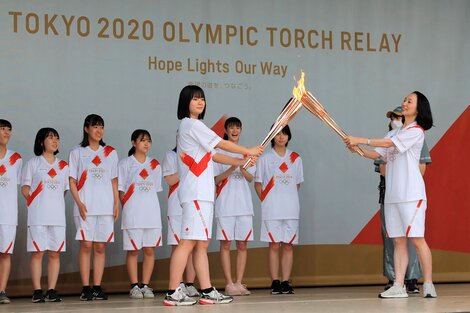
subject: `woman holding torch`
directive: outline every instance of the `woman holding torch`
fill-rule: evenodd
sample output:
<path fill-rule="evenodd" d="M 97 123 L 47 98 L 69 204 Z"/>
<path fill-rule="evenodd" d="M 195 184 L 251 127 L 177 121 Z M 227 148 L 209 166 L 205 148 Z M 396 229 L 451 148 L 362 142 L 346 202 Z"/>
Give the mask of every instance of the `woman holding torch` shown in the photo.
<path fill-rule="evenodd" d="M 415 91 L 407 96 L 402 104 L 402 113 L 405 120 L 404 125 L 391 131 L 382 139 L 371 139 L 349 136 L 345 137 L 344 141 L 351 151 L 358 145 L 368 145 L 376 149 L 364 149 L 364 156 L 371 159 L 382 158 L 386 161 L 386 172 L 385 215 L 387 232 L 390 238 L 394 238 L 395 248 L 394 254 L 395 274 L 395 282 L 391 288 L 379 294 L 379 298 L 404 298 L 408 297 L 404 284 L 404 278 L 408 262 L 408 255 L 407 242 L 409 238 L 415 246 L 424 275 L 423 296 L 427 298 L 433 298 L 437 296 L 432 280 L 432 257 L 431 252 L 424 238 L 425 212 L 427 205 L 424 180 L 420 172 L 419 163 L 420 155 L 425 136 L 424 131 L 429 129 L 434 125 L 429 101 L 422 93 Z"/>

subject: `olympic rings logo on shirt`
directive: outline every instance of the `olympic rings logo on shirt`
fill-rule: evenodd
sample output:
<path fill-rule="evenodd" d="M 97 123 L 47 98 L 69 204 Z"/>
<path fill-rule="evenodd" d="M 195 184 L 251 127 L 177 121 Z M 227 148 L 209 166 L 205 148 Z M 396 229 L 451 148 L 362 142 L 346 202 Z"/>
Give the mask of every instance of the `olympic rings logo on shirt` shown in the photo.
<path fill-rule="evenodd" d="M 279 181 L 281 184 L 288 185 L 290 184 L 290 180 L 286 178 L 281 178 L 283 179 L 279 179 Z"/>
<path fill-rule="evenodd" d="M 241 180 L 243 177 L 244 176 L 240 173 L 234 173 L 233 175 L 232 173 L 232 178 L 236 180 Z"/>
<path fill-rule="evenodd" d="M 8 181 L 0 181 L 0 187 L 4 188 L 8 186 Z"/>
<path fill-rule="evenodd" d="M 152 189 L 151 186 L 148 186 L 142 185 L 140 186 L 139 187 L 139 191 L 148 192 Z"/>
<path fill-rule="evenodd" d="M 60 187 L 57 185 L 52 183 L 48 183 L 50 184 L 47 184 L 48 189 L 52 190 L 56 190 Z"/>
<path fill-rule="evenodd" d="M 92 173 L 92 178 L 99 180 L 101 180 L 103 178 L 103 174 L 99 173 Z"/>

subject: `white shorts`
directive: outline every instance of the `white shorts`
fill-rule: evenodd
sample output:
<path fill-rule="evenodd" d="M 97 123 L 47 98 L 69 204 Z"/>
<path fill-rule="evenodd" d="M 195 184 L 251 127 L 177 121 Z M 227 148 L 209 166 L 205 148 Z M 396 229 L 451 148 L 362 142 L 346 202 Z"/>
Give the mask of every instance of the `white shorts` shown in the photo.
<path fill-rule="evenodd" d="M 387 233 L 389 238 L 404 237 L 424 237 L 425 225 L 425 213 L 427 206 L 427 200 L 419 200 L 417 201 L 399 203 L 385 203 L 384 206 L 385 221 Z"/>
<path fill-rule="evenodd" d="M 181 235 L 181 239 L 194 240 L 210 240 L 212 232 L 213 208 L 213 203 L 206 201 L 198 201 L 196 200 L 192 202 L 182 204 L 183 211 L 182 220 Z"/>
<path fill-rule="evenodd" d="M 95 215 L 91 216 L 87 216 L 85 221 L 79 216 L 75 216 L 74 219 L 77 230 L 75 238 L 77 240 L 83 241 L 102 242 L 114 242 L 114 216 L 110 215 Z"/>
<path fill-rule="evenodd" d="M 162 228 L 148 228 L 146 229 L 123 229 L 123 250 L 140 250 L 144 247 L 157 247 L 162 246 Z"/>
<path fill-rule="evenodd" d="M 179 215 L 175 216 L 167 216 L 168 225 L 167 236 L 167 244 L 170 245 L 178 245 L 181 237 L 182 221 L 182 215 Z"/>
<path fill-rule="evenodd" d="M 253 215 L 243 215 L 241 216 L 236 216 L 220 217 L 216 218 L 217 224 L 216 239 L 218 240 L 233 241 L 231 240 L 242 241 L 253 241 Z"/>
<path fill-rule="evenodd" d="M 28 226 L 27 237 L 27 252 L 40 252 L 48 250 L 58 252 L 66 252 L 66 246 L 65 241 L 66 237 L 65 228 L 64 226 L 46 225 L 34 225 Z"/>
<path fill-rule="evenodd" d="M 281 220 L 262 220 L 260 240 L 264 242 L 277 243 L 281 242 L 291 244 L 298 244 L 298 239 L 299 219 L 285 219 Z"/>
<path fill-rule="evenodd" d="M 13 254 L 17 226 L 15 225 L 0 225 L 0 253 L 9 254 Z"/>

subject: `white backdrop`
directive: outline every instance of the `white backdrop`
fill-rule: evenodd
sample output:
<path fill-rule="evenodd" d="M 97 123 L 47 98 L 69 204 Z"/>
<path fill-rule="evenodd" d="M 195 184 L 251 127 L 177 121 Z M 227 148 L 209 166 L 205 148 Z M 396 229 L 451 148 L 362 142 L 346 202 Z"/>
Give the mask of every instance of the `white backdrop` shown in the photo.
<path fill-rule="evenodd" d="M 241 143 L 249 146 L 259 143 L 290 96 L 292 88 L 302 69 L 306 72 L 306 86 L 324 105 L 335 120 L 350 134 L 381 137 L 386 130 L 385 112 L 397 106 L 410 91 L 419 90 L 429 97 L 437 126 L 428 132 L 427 139 L 431 148 L 468 104 L 470 80 L 470 3 L 466 1 L 409 0 L 297 1 L 205 1 L 0 1 L 0 116 L 13 122 L 13 136 L 9 147 L 21 153 L 25 161 L 32 157 L 34 136 L 39 128 L 49 126 L 56 128 L 61 136 L 61 158 L 67 159 L 69 150 L 80 142 L 84 117 L 91 112 L 104 116 L 106 127 L 105 141 L 116 148 L 121 158 L 126 156 L 130 145 L 130 133 L 137 128 L 147 128 L 153 135 L 152 154 L 162 160 L 165 151 L 173 148 L 177 124 L 176 109 L 179 90 L 188 83 L 200 84 L 205 90 L 207 99 L 206 124 L 210 126 L 224 114 L 240 117 L 244 126 Z M 300 244 L 348 244 L 377 211 L 377 177 L 370 162 L 348 153 L 338 136 L 306 111 L 301 111 L 291 124 L 293 139 L 289 146 L 303 156 L 305 180 L 301 190 L 301 221 Z M 24 201 L 20 198 L 20 221 L 15 249 L 13 279 L 27 277 L 26 228 L 26 210 Z M 75 272 L 78 244 L 73 240 L 72 201 L 67 195 L 67 252 L 63 255 L 62 272 Z M 118 222 L 116 226 L 116 241 L 108 251 L 107 266 L 125 264 Z M 158 64 L 181 62 L 181 70 L 169 72 L 148 65 L 155 57 Z M 262 73 L 261 62 L 279 66 L 280 75 Z M 206 63 L 227 63 L 206 73 L 194 69 Z M 255 238 L 259 238 L 259 201 L 255 198 Z M 159 195 L 163 217 L 166 213 L 166 190 Z M 157 250 L 157 258 L 167 258 L 170 250 L 166 247 Z M 237 73 L 239 64 L 247 65 L 248 73 Z M 256 241 L 249 247 L 261 247 L 262 243 Z M 210 251 L 215 251 L 219 245 L 213 242 Z"/>

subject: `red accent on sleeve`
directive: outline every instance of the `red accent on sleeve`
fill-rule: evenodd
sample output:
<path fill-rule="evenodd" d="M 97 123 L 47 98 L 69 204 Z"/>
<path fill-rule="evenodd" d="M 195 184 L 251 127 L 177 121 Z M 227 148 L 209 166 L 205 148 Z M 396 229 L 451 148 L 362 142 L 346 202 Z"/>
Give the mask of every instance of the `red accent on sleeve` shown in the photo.
<path fill-rule="evenodd" d="M 425 131 L 421 126 L 417 125 L 409 128 L 408 127 L 408 131 L 410 129 L 417 128 L 423 131 L 424 134 Z"/>
<path fill-rule="evenodd" d="M 60 161 L 59 161 L 58 165 L 60 170 L 63 170 L 67 165 L 68 167 L 68 163 L 66 161 L 62 160 Z"/>
<path fill-rule="evenodd" d="M 158 160 L 154 159 L 153 158 L 150 162 L 150 166 L 152 170 L 154 170 L 158 167 L 159 163 Z"/>
<path fill-rule="evenodd" d="M 27 200 L 27 206 L 29 207 L 30 205 L 38 195 L 42 192 L 43 188 L 43 182 L 41 181 L 37 187 L 29 196 Z"/>
<path fill-rule="evenodd" d="M 104 148 L 103 155 L 106 157 L 108 157 L 110 153 L 114 151 L 115 149 L 111 146 L 107 145 L 109 146 L 105 146 Z"/>
<path fill-rule="evenodd" d="M 17 160 L 21 159 L 21 155 L 18 153 L 16 152 L 14 153 L 10 156 L 9 161 L 10 165 L 13 166 L 16 162 Z"/>
<path fill-rule="evenodd" d="M 295 152 L 292 152 L 290 155 L 290 160 L 292 164 L 294 163 L 299 156 L 299 154 Z"/>

